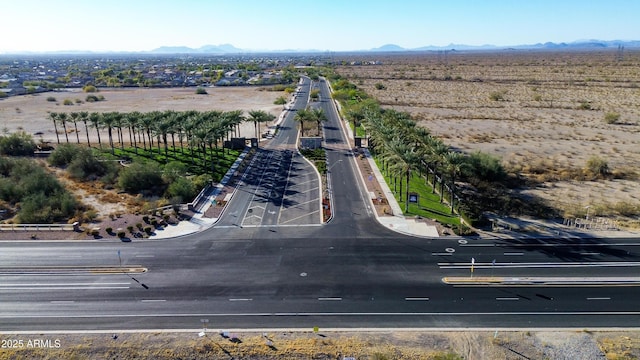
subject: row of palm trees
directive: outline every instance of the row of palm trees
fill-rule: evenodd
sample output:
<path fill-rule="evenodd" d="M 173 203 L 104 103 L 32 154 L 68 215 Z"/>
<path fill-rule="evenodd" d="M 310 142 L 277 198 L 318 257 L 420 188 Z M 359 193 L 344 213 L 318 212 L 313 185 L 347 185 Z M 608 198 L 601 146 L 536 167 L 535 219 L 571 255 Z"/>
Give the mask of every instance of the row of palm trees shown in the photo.
<path fill-rule="evenodd" d="M 328 119 L 324 111 L 320 108 L 314 108 L 309 107 L 297 111 L 296 115 L 294 116 L 294 120 L 300 123 L 300 136 L 304 136 L 304 126 L 305 122 L 316 122 L 319 136 L 322 134 L 321 127 L 322 123 L 328 120 Z"/>
<path fill-rule="evenodd" d="M 426 177 L 427 183 L 431 174 L 431 184 L 434 192 L 439 184 L 440 202 L 444 202 L 444 193 L 445 187 L 449 190 L 450 196 L 449 203 L 452 215 L 454 211 L 456 198 L 455 191 L 455 183 L 467 163 L 464 155 L 458 152 L 453 151 L 439 139 L 431 135 L 428 129 L 417 126 L 415 121 L 411 119 L 409 114 L 392 110 L 382 110 L 377 107 L 363 108 L 363 122 L 367 129 L 370 141 L 371 152 L 382 161 L 384 171 L 392 176 L 400 178 L 400 194 L 403 194 L 402 181 L 406 184 L 405 189 L 405 212 L 409 211 L 410 180 L 414 173 L 418 173 Z"/>
<path fill-rule="evenodd" d="M 239 136 L 239 127 L 241 123 L 246 121 L 253 122 L 256 129 L 256 138 L 259 131 L 259 123 L 273 121 L 276 117 L 262 110 L 251 110 L 246 117 L 242 110 L 226 111 L 180 111 L 166 110 L 168 111 L 134 112 L 125 113 L 119 112 L 50 112 L 49 117 L 54 126 L 58 144 L 61 142 L 58 129 L 61 125 L 67 143 L 69 143 L 69 127 L 73 126 L 73 131 L 76 135 L 76 143 L 80 143 L 80 132 L 77 125 L 84 124 L 87 145 L 92 146 L 88 132 L 91 126 L 96 132 L 99 148 L 103 147 L 101 132 L 106 130 L 112 154 L 115 154 L 116 142 L 123 151 L 125 147 L 125 132 L 128 132 L 128 144 L 133 147 L 136 154 L 140 148 L 146 151 L 153 151 L 154 145 L 160 155 L 163 146 L 165 157 L 169 152 L 169 141 L 174 152 L 179 148 L 181 153 L 185 154 L 185 144 L 190 152 L 192 161 L 197 158 L 194 150 L 198 150 L 198 155 L 202 156 L 202 164 L 206 168 L 206 158 L 209 151 L 211 159 L 215 158 L 219 148 L 219 144 L 232 136 Z"/>

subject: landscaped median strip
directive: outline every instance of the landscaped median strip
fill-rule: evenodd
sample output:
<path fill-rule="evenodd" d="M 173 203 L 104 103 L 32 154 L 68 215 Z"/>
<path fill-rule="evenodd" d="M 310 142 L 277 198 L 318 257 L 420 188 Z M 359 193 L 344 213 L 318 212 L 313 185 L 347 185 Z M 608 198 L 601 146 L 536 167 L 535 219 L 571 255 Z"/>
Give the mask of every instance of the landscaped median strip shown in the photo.
<path fill-rule="evenodd" d="M 640 286 L 640 277 L 545 277 L 508 277 L 486 276 L 468 277 L 445 277 L 441 280 L 447 284 L 457 286 L 586 286 Z"/>
<path fill-rule="evenodd" d="M 59 275 L 63 274 L 78 275 L 94 274 L 96 275 L 119 274 L 137 274 L 147 272 L 147 268 L 143 267 L 140 265 L 131 265 L 127 266 L 45 266 L 23 267 L 0 267 L 0 275 Z"/>

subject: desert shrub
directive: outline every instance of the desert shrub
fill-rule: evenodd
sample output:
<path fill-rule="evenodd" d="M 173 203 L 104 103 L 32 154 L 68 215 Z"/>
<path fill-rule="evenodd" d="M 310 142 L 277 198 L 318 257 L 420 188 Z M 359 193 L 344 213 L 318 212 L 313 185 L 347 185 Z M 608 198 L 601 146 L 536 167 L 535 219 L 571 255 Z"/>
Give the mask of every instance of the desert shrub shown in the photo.
<path fill-rule="evenodd" d="M 194 198 L 198 194 L 198 190 L 190 179 L 184 177 L 180 177 L 175 179 L 172 183 L 170 183 L 165 194 L 166 198 L 171 198 L 175 197 L 180 198 L 184 201 L 190 200 Z"/>
<path fill-rule="evenodd" d="M 0 91 L 0 98 L 7 98 L 8 96 L 8 94 L 2 91 Z"/>
<path fill-rule="evenodd" d="M 67 219 L 74 214 L 77 206 L 77 202 L 73 196 L 65 190 L 62 189 L 53 193 L 45 193 L 44 191 L 32 193 L 23 199 L 20 203 L 20 209 L 18 216 L 21 223 L 50 223 Z M 53 179 L 57 184 L 57 179 Z"/>
<path fill-rule="evenodd" d="M 620 114 L 616 112 L 609 112 L 605 114 L 604 119 L 605 123 L 610 124 L 617 124 L 620 119 Z"/>
<path fill-rule="evenodd" d="M 100 179 L 105 183 L 111 183 L 113 178 L 116 176 L 118 169 L 114 163 L 110 162 L 102 162 L 96 157 L 90 149 L 82 148 L 76 155 L 68 166 L 67 170 L 70 176 L 75 179 L 94 180 Z"/>
<path fill-rule="evenodd" d="M 91 102 L 89 103 L 100 101 L 98 97 L 95 95 L 87 95 L 87 97 L 85 99 L 86 102 Z"/>
<path fill-rule="evenodd" d="M 507 93 L 504 91 L 495 91 L 490 93 L 489 98 L 493 101 L 504 101 L 504 95 Z"/>
<path fill-rule="evenodd" d="M 74 104 L 73 100 L 69 99 L 65 99 L 63 102 L 63 105 L 68 105 L 66 106 L 72 105 Z"/>
<path fill-rule="evenodd" d="M 185 176 L 187 172 L 188 168 L 184 163 L 177 161 L 171 161 L 163 167 L 162 177 L 166 183 L 171 183 L 177 179 Z"/>
<path fill-rule="evenodd" d="M 111 234 L 113 230 L 113 229 L 112 227 L 108 227 L 104 230 L 108 233 Z"/>
<path fill-rule="evenodd" d="M 117 233 L 117 237 L 120 238 L 124 238 L 126 235 L 127 234 L 123 231 L 118 231 Z"/>
<path fill-rule="evenodd" d="M 579 105 L 578 104 L 578 109 L 581 110 L 592 110 L 592 106 L 590 102 L 588 101 L 581 101 Z"/>
<path fill-rule="evenodd" d="M 287 103 L 287 101 L 285 97 L 281 96 L 274 101 L 275 106 L 276 105 L 283 105 Z"/>
<path fill-rule="evenodd" d="M 56 102 L 56 98 L 52 96 L 50 96 L 45 99 L 49 102 Z"/>
<path fill-rule="evenodd" d="M 117 172 L 117 168 L 112 163 L 99 161 L 95 156 L 92 150 L 75 144 L 61 144 L 54 150 L 48 160 L 49 164 L 60 167 L 67 166 L 67 171 L 71 177 L 75 179 L 94 180 L 99 179 L 112 172 Z"/>
<path fill-rule="evenodd" d="M 96 92 L 99 90 L 93 85 L 86 85 L 83 87 L 83 91 L 87 93 L 91 93 Z"/>
<path fill-rule="evenodd" d="M 4 155 L 15 156 L 28 156 L 33 155 L 36 148 L 36 145 L 31 135 L 28 134 L 22 131 L 12 134 L 4 136 L 0 136 L 0 154 Z"/>
<path fill-rule="evenodd" d="M 605 176 L 609 174 L 610 170 L 607 161 L 603 159 L 598 156 L 591 156 L 587 161 L 586 165 L 586 169 L 590 174 L 600 176 Z"/>
<path fill-rule="evenodd" d="M 380 83 L 376 83 L 375 86 L 376 89 L 379 90 L 385 90 L 386 88 L 386 86 L 384 84 Z"/>
<path fill-rule="evenodd" d="M 60 144 L 50 155 L 47 160 L 49 164 L 55 166 L 60 167 L 67 166 L 73 159 L 80 150 L 80 147 L 75 144 Z"/>
<path fill-rule="evenodd" d="M 198 87 L 196 90 L 196 94 L 203 95 L 204 95 L 208 94 L 206 90 L 207 89 L 201 88 L 203 87 Z"/>
<path fill-rule="evenodd" d="M 134 162 L 129 166 L 120 170 L 120 173 L 118 177 L 118 186 L 122 189 L 130 193 L 137 193 L 146 192 L 153 195 L 161 194 L 164 187 L 161 175 L 162 173 L 159 167 L 156 163 L 148 163 Z"/>
<path fill-rule="evenodd" d="M 506 177 L 506 172 L 499 158 L 489 154 L 480 152 L 479 151 L 471 154 L 467 157 L 467 166 L 463 168 L 463 176 L 468 179 L 472 180 L 489 181 L 503 181 Z"/>

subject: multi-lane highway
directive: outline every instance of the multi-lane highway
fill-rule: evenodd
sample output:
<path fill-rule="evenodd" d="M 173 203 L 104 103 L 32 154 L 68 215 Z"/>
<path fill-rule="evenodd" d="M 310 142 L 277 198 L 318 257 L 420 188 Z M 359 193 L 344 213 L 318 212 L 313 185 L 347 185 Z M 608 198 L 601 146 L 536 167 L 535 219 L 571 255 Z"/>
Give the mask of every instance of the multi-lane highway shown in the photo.
<path fill-rule="evenodd" d="M 320 81 L 321 105 L 329 119 L 324 125 L 334 218 L 329 224 L 320 224 L 319 184 L 308 164 L 295 151 L 296 127 L 290 113 L 270 145 L 261 149 L 217 226 L 204 232 L 175 239 L 160 240 L 65 242 L 0 242 L 0 331 L 20 330 L 41 331 L 45 330 L 199 328 L 206 322 L 209 328 L 414 327 L 590 327 L 637 326 L 640 315 L 638 306 L 640 254 L 639 239 L 500 239 L 416 238 L 395 233 L 375 222 L 334 107 L 329 100 L 326 84 Z M 306 79 L 295 106 L 304 108 L 310 84 Z"/>

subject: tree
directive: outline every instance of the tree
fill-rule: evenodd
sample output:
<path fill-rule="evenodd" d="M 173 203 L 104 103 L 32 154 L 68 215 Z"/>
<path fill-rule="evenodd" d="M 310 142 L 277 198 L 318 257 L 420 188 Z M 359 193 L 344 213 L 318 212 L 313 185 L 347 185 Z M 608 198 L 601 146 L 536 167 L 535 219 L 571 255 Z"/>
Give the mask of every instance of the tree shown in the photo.
<path fill-rule="evenodd" d="M 385 154 L 386 161 L 391 164 L 389 168 L 392 173 L 403 177 L 406 183 L 405 204 L 405 212 L 409 212 L 410 180 L 413 172 L 420 166 L 420 161 L 423 155 L 413 146 L 406 143 L 399 138 L 395 138 L 386 148 L 387 150 Z M 399 192 L 402 193 L 402 187 Z"/>
<path fill-rule="evenodd" d="M 99 144 L 99 146 L 102 150 L 101 138 L 100 136 L 101 118 L 102 118 L 101 114 L 96 112 L 93 112 L 89 114 L 88 119 L 89 121 L 96 130 Z"/>
<path fill-rule="evenodd" d="M 300 123 L 300 132 L 301 136 L 304 136 L 304 123 L 307 121 L 312 121 L 312 117 L 311 112 L 308 108 L 306 109 L 302 109 L 297 111 L 296 115 L 294 116 L 294 120 Z"/>
<path fill-rule="evenodd" d="M 321 136 L 322 133 L 321 124 L 322 123 L 328 120 L 328 119 L 325 113 L 322 109 L 318 108 L 311 110 L 311 117 L 317 124 L 318 136 Z"/>
<path fill-rule="evenodd" d="M 272 121 L 276 118 L 274 115 L 262 110 L 251 110 L 247 119 L 247 121 L 251 121 L 254 123 L 255 133 L 255 137 L 259 139 L 259 135 L 261 131 L 260 128 L 260 123 Z"/>
<path fill-rule="evenodd" d="M 79 138 L 79 134 L 77 126 L 77 121 L 79 120 L 79 116 L 80 116 L 78 112 L 70 112 L 69 115 L 70 119 L 74 125 L 74 130 L 77 138 L 77 142 L 79 145 L 80 141 Z"/>
<path fill-rule="evenodd" d="M 57 139 L 57 144 L 60 144 L 59 133 L 57 127 L 58 117 L 58 113 L 56 112 L 51 112 L 50 111 L 49 116 L 52 121 L 54 125 L 54 129 Z"/>
<path fill-rule="evenodd" d="M 450 177 L 451 181 L 450 187 L 451 199 L 450 203 L 451 213 L 452 214 L 454 213 L 455 193 L 455 184 L 457 177 L 463 169 L 467 166 L 466 159 L 464 155 L 460 153 L 451 151 L 445 155 L 445 165 Z"/>
<path fill-rule="evenodd" d="M 63 126 L 64 131 L 66 139 L 66 142 L 69 143 L 67 128 L 66 129 L 67 114 L 65 113 L 59 113 L 58 115 L 58 119 Z"/>
<path fill-rule="evenodd" d="M 102 113 L 101 116 L 101 124 L 107 129 L 109 142 L 111 149 L 112 154 L 115 154 L 115 151 L 112 133 L 115 121 L 116 120 L 113 112 L 108 112 L 110 113 Z"/>
<path fill-rule="evenodd" d="M 80 112 L 79 113 L 79 117 L 80 119 L 83 123 L 85 128 L 87 143 L 87 144 L 90 148 L 90 144 L 89 135 L 87 123 L 89 115 L 90 114 L 86 111 L 82 111 Z"/>

